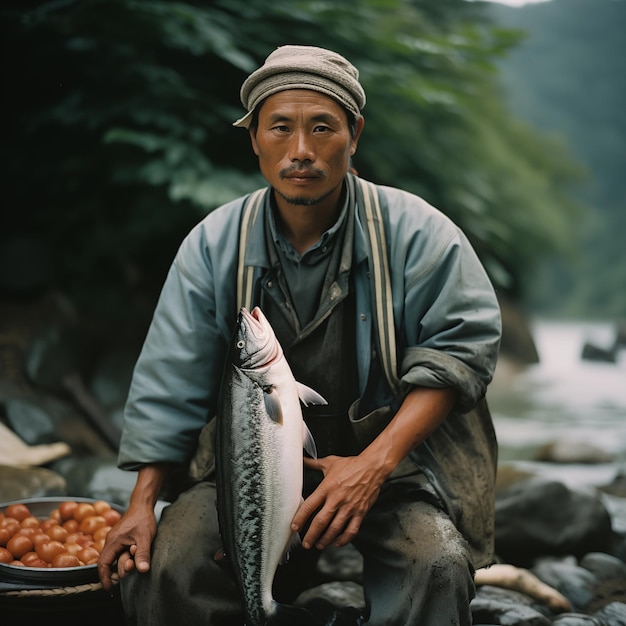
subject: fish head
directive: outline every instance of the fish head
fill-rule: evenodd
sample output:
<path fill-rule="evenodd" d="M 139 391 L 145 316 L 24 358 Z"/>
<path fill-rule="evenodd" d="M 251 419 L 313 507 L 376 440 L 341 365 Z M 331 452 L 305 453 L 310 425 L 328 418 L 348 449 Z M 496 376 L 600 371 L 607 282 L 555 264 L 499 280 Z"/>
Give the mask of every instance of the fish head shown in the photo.
<path fill-rule="evenodd" d="M 232 349 L 233 359 L 240 368 L 247 369 L 258 369 L 271 366 L 283 357 L 283 351 L 269 322 L 259 307 L 255 307 L 251 312 L 243 306 L 238 315 L 237 327 L 234 336 Z"/>

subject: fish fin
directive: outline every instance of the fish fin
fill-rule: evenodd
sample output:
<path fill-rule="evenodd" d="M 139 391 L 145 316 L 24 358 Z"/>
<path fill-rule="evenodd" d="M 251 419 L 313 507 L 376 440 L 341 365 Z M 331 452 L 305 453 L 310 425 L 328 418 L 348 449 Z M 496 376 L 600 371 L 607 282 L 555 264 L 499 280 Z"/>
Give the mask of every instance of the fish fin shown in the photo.
<path fill-rule="evenodd" d="M 303 447 L 307 454 L 312 458 L 317 458 L 317 451 L 315 442 L 313 436 L 304 420 L 302 421 L 303 437 Z"/>
<path fill-rule="evenodd" d="M 282 409 L 278 393 L 275 388 L 270 386 L 264 390 L 263 398 L 266 410 L 271 420 L 279 424 L 283 424 L 283 418 Z"/>
<path fill-rule="evenodd" d="M 292 549 L 293 551 L 301 546 L 301 540 L 300 536 L 296 531 L 292 536 L 280 560 L 280 564 L 283 565 L 288 562 Z"/>
<path fill-rule="evenodd" d="M 303 384 L 296 381 L 296 385 L 298 390 L 298 394 L 301 401 L 305 406 L 311 405 L 327 405 L 327 402 L 321 395 L 311 388 Z"/>

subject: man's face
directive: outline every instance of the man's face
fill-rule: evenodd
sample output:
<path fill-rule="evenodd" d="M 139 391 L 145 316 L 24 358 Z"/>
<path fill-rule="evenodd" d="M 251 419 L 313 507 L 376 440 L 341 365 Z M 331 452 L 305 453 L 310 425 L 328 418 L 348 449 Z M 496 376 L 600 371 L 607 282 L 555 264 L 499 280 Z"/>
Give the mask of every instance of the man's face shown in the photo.
<path fill-rule="evenodd" d="M 351 136 L 345 111 L 334 99 L 318 92 L 309 90 L 294 89 L 280 92 L 267 98 L 262 105 L 258 115 L 258 128 L 250 131 L 253 149 L 258 158 L 261 172 L 276 192 L 279 206 L 283 204 L 306 206 L 317 205 L 323 202 L 340 202 L 343 180 L 347 172 L 351 157 L 355 151 L 364 120 L 359 119 L 355 136 Z"/>

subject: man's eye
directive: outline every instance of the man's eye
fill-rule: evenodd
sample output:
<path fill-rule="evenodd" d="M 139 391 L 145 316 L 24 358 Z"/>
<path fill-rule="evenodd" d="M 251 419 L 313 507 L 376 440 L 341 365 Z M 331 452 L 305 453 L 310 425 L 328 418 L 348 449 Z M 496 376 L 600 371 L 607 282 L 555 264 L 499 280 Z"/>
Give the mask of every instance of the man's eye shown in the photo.
<path fill-rule="evenodd" d="M 327 132 L 331 129 L 329 127 L 320 125 L 315 127 L 314 132 L 321 133 Z"/>
<path fill-rule="evenodd" d="M 287 126 L 283 125 L 278 125 L 274 127 L 271 129 L 280 132 L 288 132 L 289 130 L 289 128 Z"/>

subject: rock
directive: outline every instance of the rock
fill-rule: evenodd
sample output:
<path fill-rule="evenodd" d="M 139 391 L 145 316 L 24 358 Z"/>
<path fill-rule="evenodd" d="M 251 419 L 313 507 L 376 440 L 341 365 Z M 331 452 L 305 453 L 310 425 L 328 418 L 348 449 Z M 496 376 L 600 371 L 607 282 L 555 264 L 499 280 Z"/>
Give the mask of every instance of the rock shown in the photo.
<path fill-rule="evenodd" d="M 579 557 L 591 551 L 606 552 L 613 539 L 610 516 L 599 494 L 593 490 L 581 489 L 572 489 L 559 482 L 532 477 L 500 491 L 496 494 L 495 511 L 495 542 L 496 552 L 503 561 L 522 566 L 530 565 L 535 558 L 545 555 L 559 555 L 572 554 Z"/>
<path fill-rule="evenodd" d="M 62 496 L 67 494 L 67 487 L 65 479 L 55 472 L 45 468 L 36 467 L 30 468 L 19 468 L 11 466 L 0 465 L 0 502 L 6 502 L 31 498 Z"/>
<path fill-rule="evenodd" d="M 599 581 L 595 574 L 577 564 L 575 557 L 569 557 L 558 559 L 546 557 L 537 560 L 532 570 L 540 579 L 560 592 L 568 599 L 576 610 L 584 610 L 594 597 L 594 591 Z"/>
<path fill-rule="evenodd" d="M 597 618 L 581 613 L 567 613 L 557 616 L 552 622 L 553 626 L 606 626 L 605 623 Z"/>
<path fill-rule="evenodd" d="M 329 547 L 324 551 L 317 564 L 317 568 L 323 578 L 327 580 L 341 580 L 358 582 L 362 582 L 363 558 L 353 545 L 349 544 L 340 548 Z"/>
<path fill-rule="evenodd" d="M 535 460 L 538 461 L 558 463 L 571 463 L 592 464 L 609 463 L 616 459 L 614 455 L 585 441 L 562 440 L 549 443 L 539 448 L 535 455 Z"/>
<path fill-rule="evenodd" d="M 479 588 L 471 604 L 471 610 L 474 623 L 498 624 L 509 626 L 549 626 L 551 622 L 548 617 L 532 606 L 532 600 L 527 596 L 519 592 L 492 586 L 486 585 Z"/>
<path fill-rule="evenodd" d="M 626 626 L 626 603 L 620 602 L 613 602 L 606 605 L 600 610 L 595 613 L 594 616 L 602 620 L 606 626 Z"/>
<path fill-rule="evenodd" d="M 584 360 L 600 362 L 616 363 L 617 357 L 617 352 L 614 346 L 609 348 L 597 345 L 589 342 L 585 342 L 581 354 L 581 358 Z"/>
<path fill-rule="evenodd" d="M 624 591 L 626 594 L 626 563 L 619 559 L 606 553 L 594 552 L 585 555 L 580 561 L 580 565 L 594 574 L 599 581 L 606 581 L 616 579 L 622 579 L 624 582 Z"/>
<path fill-rule="evenodd" d="M 502 318 L 502 338 L 500 346 L 500 352 L 507 357 L 518 363 L 529 364 L 535 364 L 539 362 L 539 354 L 527 320 L 519 306 L 507 298 L 499 294 L 499 301 Z"/>
<path fill-rule="evenodd" d="M 322 584 L 307 590 L 300 594 L 294 603 L 295 606 L 308 609 L 322 623 L 326 623 L 331 617 L 336 610 L 360 608 L 365 607 L 365 601 L 361 585 L 353 582 L 339 582 L 335 581 Z"/>

